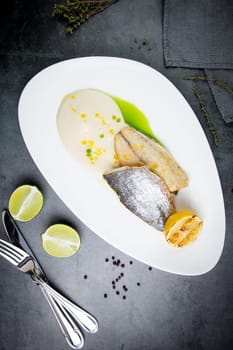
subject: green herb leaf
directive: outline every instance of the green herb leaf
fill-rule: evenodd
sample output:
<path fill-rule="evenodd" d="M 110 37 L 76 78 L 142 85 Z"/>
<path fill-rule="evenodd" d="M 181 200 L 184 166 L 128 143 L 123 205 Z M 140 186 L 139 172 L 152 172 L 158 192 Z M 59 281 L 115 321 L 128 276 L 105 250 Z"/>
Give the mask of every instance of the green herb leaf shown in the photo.
<path fill-rule="evenodd" d="M 68 33 L 72 34 L 78 27 L 92 16 L 102 11 L 114 3 L 119 0 L 67 0 L 61 4 L 54 4 L 52 15 L 53 17 L 57 17 L 66 23 L 67 27 L 66 29 Z"/>
<path fill-rule="evenodd" d="M 194 88 L 193 91 L 199 103 L 201 110 L 202 111 L 208 126 L 213 138 L 215 145 L 218 145 L 219 141 L 218 142 L 218 138 L 216 130 L 213 124 L 210 119 L 209 114 L 206 108 L 199 89 L 198 88 Z"/>
<path fill-rule="evenodd" d="M 233 88 L 230 86 L 225 82 L 221 80 L 219 80 L 213 77 L 203 76 L 189 76 L 184 78 L 185 80 L 202 81 L 209 81 L 218 86 L 223 88 L 224 89 L 229 93 L 233 95 Z"/>

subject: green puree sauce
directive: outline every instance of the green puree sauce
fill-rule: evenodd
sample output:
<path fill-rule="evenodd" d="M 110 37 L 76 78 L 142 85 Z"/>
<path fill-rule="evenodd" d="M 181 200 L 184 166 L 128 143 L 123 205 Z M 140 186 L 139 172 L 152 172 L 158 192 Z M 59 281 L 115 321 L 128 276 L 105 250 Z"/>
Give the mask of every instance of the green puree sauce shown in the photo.
<path fill-rule="evenodd" d="M 111 96 L 114 101 L 116 102 L 120 109 L 126 123 L 144 134 L 152 138 L 161 145 L 163 146 L 162 142 L 155 136 L 146 117 L 142 111 L 140 110 L 133 104 L 120 98 L 113 96 Z"/>

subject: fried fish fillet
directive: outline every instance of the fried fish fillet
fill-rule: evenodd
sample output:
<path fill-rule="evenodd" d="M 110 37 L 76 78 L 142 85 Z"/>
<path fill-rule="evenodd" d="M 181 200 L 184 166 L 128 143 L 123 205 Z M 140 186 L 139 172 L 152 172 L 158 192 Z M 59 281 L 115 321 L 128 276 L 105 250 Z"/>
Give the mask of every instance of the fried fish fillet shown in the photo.
<path fill-rule="evenodd" d="M 188 186 L 188 177 L 178 164 L 167 150 L 152 139 L 144 135 L 132 128 L 127 126 L 120 130 L 120 132 L 116 135 L 115 142 L 115 149 L 120 160 L 122 157 L 122 148 L 118 146 L 119 141 L 119 137 L 117 135 L 121 135 L 129 146 L 136 157 L 152 171 L 156 174 L 162 178 L 167 185 L 170 192 L 174 192 L 187 186 Z M 126 164 L 131 166 L 135 165 L 132 157 L 132 162 Z"/>
<path fill-rule="evenodd" d="M 165 183 L 160 177 L 153 173 L 145 166 L 136 167 L 132 167 L 124 166 L 105 173 L 103 176 L 110 186 L 118 195 L 121 202 L 131 211 L 140 218 L 158 230 L 163 231 L 165 223 L 168 217 L 175 211 L 175 207 L 173 198 L 173 194 L 170 193 Z"/>
<path fill-rule="evenodd" d="M 135 153 L 132 149 L 129 144 L 126 140 L 121 134 L 119 131 L 115 136 L 114 144 L 115 146 L 115 151 L 118 157 L 118 161 L 120 166 L 129 166 L 133 165 L 134 166 L 143 165 L 143 164 Z"/>

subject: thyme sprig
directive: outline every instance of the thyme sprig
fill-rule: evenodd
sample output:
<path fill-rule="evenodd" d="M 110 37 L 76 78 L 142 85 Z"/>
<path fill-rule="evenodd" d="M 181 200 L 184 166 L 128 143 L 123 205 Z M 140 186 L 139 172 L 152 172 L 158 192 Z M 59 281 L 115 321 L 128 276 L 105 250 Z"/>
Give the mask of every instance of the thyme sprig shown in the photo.
<path fill-rule="evenodd" d="M 57 17 L 61 19 L 67 23 L 67 27 L 66 29 L 68 33 L 72 34 L 74 30 L 78 28 L 78 27 L 92 16 L 104 10 L 118 0 L 67 0 L 61 4 L 54 4 L 52 16 Z"/>
<path fill-rule="evenodd" d="M 210 119 L 209 114 L 207 110 L 203 100 L 201 94 L 200 90 L 198 88 L 194 88 L 193 91 L 199 103 L 201 110 L 202 111 L 205 118 L 207 124 L 212 135 L 215 145 L 218 145 L 219 142 L 217 133 L 215 128 L 213 124 Z"/>
<path fill-rule="evenodd" d="M 213 82 L 213 84 L 217 85 L 222 88 L 226 90 L 226 91 L 232 95 L 233 95 L 233 88 L 230 86 L 225 82 L 221 80 L 217 79 L 213 77 L 205 76 L 189 76 L 184 78 L 185 80 L 202 81 L 208 81 Z"/>

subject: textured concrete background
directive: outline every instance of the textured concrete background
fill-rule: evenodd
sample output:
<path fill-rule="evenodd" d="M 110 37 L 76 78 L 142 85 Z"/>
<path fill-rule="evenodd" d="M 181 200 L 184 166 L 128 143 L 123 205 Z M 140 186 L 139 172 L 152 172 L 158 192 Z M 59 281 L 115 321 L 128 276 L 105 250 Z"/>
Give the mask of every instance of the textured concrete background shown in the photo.
<path fill-rule="evenodd" d="M 232 213 L 233 197 L 233 125 L 227 125 L 222 121 L 207 85 L 200 82 L 202 94 L 217 130 L 220 142 L 218 148 L 213 144 L 212 139 L 192 90 L 194 83 L 181 79 L 192 71 L 189 69 L 164 68 L 162 45 L 162 0 L 121 0 L 102 13 L 92 18 L 84 24 L 71 36 L 66 35 L 64 25 L 51 18 L 53 0 L 7 0 L 1 10 L 0 56 L 0 210 L 7 206 L 9 195 L 16 186 L 25 183 L 37 184 L 43 191 L 45 198 L 44 208 L 38 217 L 31 222 L 20 225 L 52 283 L 75 302 L 86 308 L 99 319 L 100 331 L 95 335 L 86 336 L 85 350 L 159 350 L 182 349 L 229 350 L 233 348 L 233 277 L 232 273 L 233 259 L 233 217 Z M 17 105 L 20 94 L 27 81 L 42 69 L 64 59 L 93 55 L 119 56 L 140 61 L 153 67 L 169 78 L 183 94 L 194 110 L 203 127 L 215 157 L 222 184 L 225 202 L 227 227 L 225 244 L 222 256 L 216 267 L 207 274 L 196 277 L 177 276 L 154 269 L 150 271 L 147 266 L 130 258 L 109 245 L 92 232 L 71 213 L 49 186 L 33 162 L 26 148 L 19 129 L 17 114 Z M 1 259 L 0 276 L 0 350 L 64 350 L 68 348 L 46 303 L 40 292 L 25 275 L 19 273 L 6 262 Z M 82 242 L 82 247 L 77 255 L 69 259 L 56 259 L 46 255 L 41 246 L 40 234 L 48 225 L 58 221 L 68 222 L 80 231 Z M 123 300 L 112 291 L 111 282 L 120 272 L 125 274 L 123 281 L 128 287 L 127 299 Z M 127 266 L 120 270 L 105 262 L 105 258 L 118 257 Z M 2 224 L 0 224 L 0 238 L 4 237 Z M 148 45 L 141 45 L 146 38 Z M 108 298 L 104 299 L 104 293 L 108 293 Z M 137 282 L 142 283 L 138 288 Z"/>

